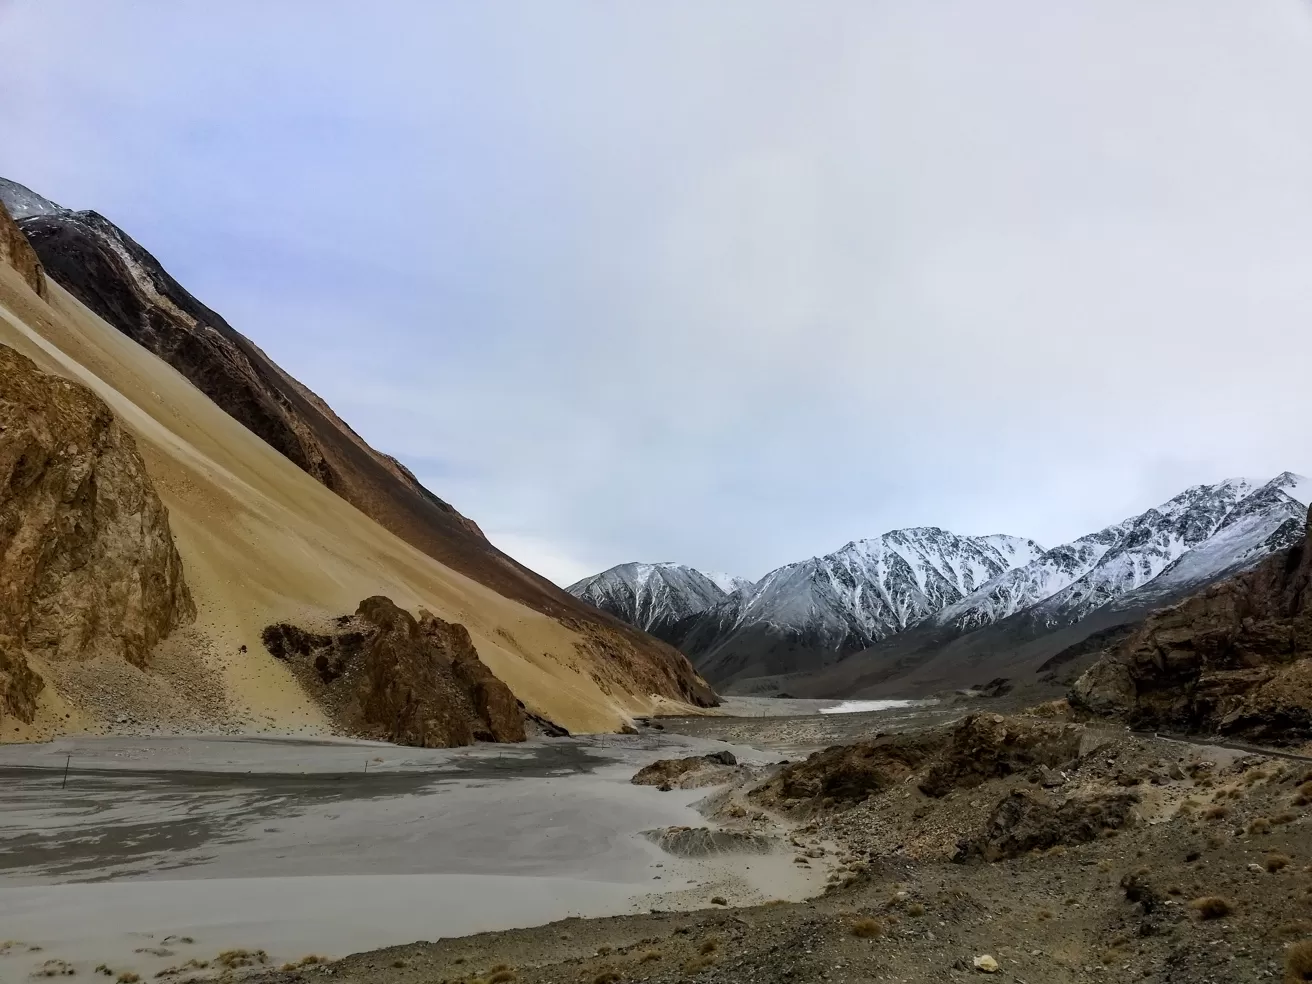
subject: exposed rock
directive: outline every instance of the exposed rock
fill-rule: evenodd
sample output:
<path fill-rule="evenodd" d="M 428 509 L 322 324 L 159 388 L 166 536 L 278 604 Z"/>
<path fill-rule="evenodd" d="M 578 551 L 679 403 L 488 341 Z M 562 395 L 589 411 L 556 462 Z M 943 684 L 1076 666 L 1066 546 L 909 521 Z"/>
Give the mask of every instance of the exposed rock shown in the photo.
<path fill-rule="evenodd" d="M 668 853 L 679 857 L 690 858 L 703 858 L 723 854 L 746 853 L 766 854 L 776 846 L 775 839 L 753 832 L 715 830 L 705 827 L 666 827 L 644 832 L 644 836 Z"/>
<path fill-rule="evenodd" d="M 152 647 L 177 626 L 193 619 L 195 612 L 169 526 L 167 511 L 156 493 L 131 435 L 121 426 L 107 405 L 87 388 L 40 370 L 32 361 L 12 349 L 0 346 L 0 684 L 5 710 L 30 723 L 41 682 L 27 664 L 27 653 L 50 660 L 113 657 L 145 667 Z"/>
<path fill-rule="evenodd" d="M 40 296 L 46 296 L 46 284 L 42 265 L 31 245 L 8 212 L 0 201 L 0 262 L 15 268 L 31 288 Z"/>
<path fill-rule="evenodd" d="M 381 595 L 363 600 L 354 616 L 339 617 L 329 631 L 315 632 L 284 623 L 266 627 L 262 636 L 267 649 L 276 657 L 289 663 L 307 688 L 345 729 L 368 736 L 419 747 L 454 747 L 479 741 L 516 742 L 525 740 L 525 713 L 511 691 L 480 659 L 466 628 L 421 611 L 419 620 Z"/>
<path fill-rule="evenodd" d="M 955 788 L 971 788 L 989 779 L 1000 778 L 1040 766 L 1054 767 L 1078 757 L 1082 730 L 1075 726 L 1033 722 L 987 714 L 973 714 L 964 719 L 954 730 L 949 743 L 935 760 L 919 788 L 929 796 L 941 796 Z"/>
<path fill-rule="evenodd" d="M 1121 717 L 1135 726 L 1212 732 L 1278 744 L 1312 739 L 1312 554 L 1306 539 L 1271 556 L 1253 569 L 1213 585 L 1177 605 L 1151 614 L 1131 637 L 1105 655 L 1075 682 L 1069 697 L 1072 704 L 1091 713 Z"/>
<path fill-rule="evenodd" d="M 48 274 L 105 321 L 171 365 L 226 412 L 291 461 L 394 534 L 440 562 L 579 631 L 581 644 L 602 689 L 625 695 L 658 695 L 703 706 L 713 706 L 718 699 L 680 652 L 579 601 L 501 552 L 484 537 L 476 524 L 423 486 L 403 464 L 371 447 L 319 397 L 283 371 L 263 351 L 180 285 L 149 252 L 98 212 L 65 209 L 17 184 L 0 180 L 0 197 L 20 208 L 18 226 Z"/>
<path fill-rule="evenodd" d="M 754 798 L 784 804 L 791 800 L 830 800 L 837 804 L 853 804 L 903 781 L 928 761 L 942 743 L 942 737 L 894 736 L 832 747 L 811 754 L 805 761 L 787 766 L 774 778 L 753 792 Z"/>
<path fill-rule="evenodd" d="M 1018 856 L 1033 850 L 1045 850 L 1054 846 L 1084 843 L 1094 840 L 1106 830 L 1117 830 L 1135 821 L 1133 809 L 1140 797 L 1132 793 L 1098 793 L 1091 795 L 1075 795 L 1061 801 L 1055 801 L 1044 795 L 1016 789 L 997 804 L 982 835 L 960 841 L 955 860 L 962 861 L 975 857 L 995 861 Z"/>
<path fill-rule="evenodd" d="M 736 765 L 736 759 L 729 752 L 719 752 L 713 754 L 675 759 L 659 759 L 642 768 L 629 780 L 636 785 L 651 785 L 671 789 L 676 784 L 683 788 L 692 788 L 727 781 L 733 773 L 728 770 Z"/>

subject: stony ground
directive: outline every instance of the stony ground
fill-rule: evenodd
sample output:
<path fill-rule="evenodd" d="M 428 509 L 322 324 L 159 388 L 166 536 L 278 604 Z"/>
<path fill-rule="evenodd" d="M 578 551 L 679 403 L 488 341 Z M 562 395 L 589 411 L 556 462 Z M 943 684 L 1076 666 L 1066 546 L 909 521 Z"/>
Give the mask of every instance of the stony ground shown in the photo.
<path fill-rule="evenodd" d="M 377 984 L 436 984 L 440 982 L 611 984 L 622 981 L 788 984 L 811 982 L 1003 980 L 1032 984 L 1084 981 L 1146 981 L 1182 984 L 1312 979 L 1286 975 L 1292 947 L 1312 938 L 1312 804 L 1312 761 L 1132 736 L 1124 731 L 988 713 L 906 740 L 886 737 L 829 758 L 820 757 L 724 787 L 706 803 L 714 821 L 731 829 L 772 830 L 794 840 L 797 862 L 828 870 L 831 889 L 815 901 L 726 910 L 708 898 L 706 910 L 566 922 L 355 955 L 331 965 L 269 971 L 259 978 L 268 984 L 320 979 Z M 758 739 L 793 744 L 801 724 L 757 721 Z M 821 720 L 806 726 L 814 732 L 855 725 Z M 741 741 L 750 723 L 719 721 Z"/>

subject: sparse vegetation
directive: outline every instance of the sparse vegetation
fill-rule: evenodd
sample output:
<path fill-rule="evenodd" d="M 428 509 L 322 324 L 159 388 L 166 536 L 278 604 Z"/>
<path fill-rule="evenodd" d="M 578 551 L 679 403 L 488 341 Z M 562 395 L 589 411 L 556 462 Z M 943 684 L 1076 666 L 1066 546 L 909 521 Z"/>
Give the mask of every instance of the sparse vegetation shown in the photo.
<path fill-rule="evenodd" d="M 493 971 L 487 979 L 488 984 L 509 984 L 517 979 L 517 975 L 514 970 L 503 966 L 502 969 L 497 969 Z"/>
<path fill-rule="evenodd" d="M 1202 815 L 1205 819 L 1213 821 L 1221 820 L 1228 816 L 1229 812 L 1227 807 L 1219 805 L 1212 805 L 1205 810 Z"/>
<path fill-rule="evenodd" d="M 883 925 L 879 920 L 872 917 L 863 917 L 854 921 L 851 926 L 851 934 L 859 938 L 874 938 L 883 934 Z"/>
<path fill-rule="evenodd" d="M 1233 910 L 1231 904 L 1224 898 L 1217 896 L 1205 896 L 1194 899 L 1189 906 L 1196 912 L 1202 920 L 1210 920 L 1223 918 L 1231 914 Z"/>
<path fill-rule="evenodd" d="M 695 975 L 715 964 L 715 958 L 710 955 L 704 955 L 693 958 L 684 965 L 684 972 L 691 975 Z M 618 976 L 614 979 L 618 980 Z"/>
<path fill-rule="evenodd" d="M 608 968 L 598 973 L 592 980 L 592 984 L 617 984 L 621 979 L 621 975 L 613 969 Z"/>
<path fill-rule="evenodd" d="M 119 974 L 116 979 L 119 984 L 138 984 L 140 977 L 136 972 L 127 971 Z"/>
<path fill-rule="evenodd" d="M 1258 817 L 1251 821 L 1247 828 L 1247 832 L 1251 835 L 1262 835 L 1270 833 L 1271 827 L 1271 821 L 1265 817 Z"/>
<path fill-rule="evenodd" d="M 645 952 L 640 957 L 638 962 L 641 964 L 649 963 L 659 961 L 662 956 L 659 950 L 652 949 Z"/>
<path fill-rule="evenodd" d="M 715 937 L 708 937 L 701 945 L 699 949 L 700 954 L 704 955 L 708 955 L 715 952 L 719 946 L 719 940 Z"/>
<path fill-rule="evenodd" d="M 1306 939 L 1287 947 L 1285 958 L 1285 984 L 1294 984 L 1301 982 L 1312 981 L 1312 939 Z"/>
<path fill-rule="evenodd" d="M 215 959 L 215 963 L 226 969 L 233 969 L 266 964 L 268 960 L 268 954 L 263 950 L 252 951 L 243 949 L 233 949 L 220 953 Z"/>
<path fill-rule="evenodd" d="M 919 917 L 924 915 L 926 910 L 924 905 L 919 902 L 911 902 L 906 909 L 908 915 L 914 917 Z"/>
<path fill-rule="evenodd" d="M 1276 853 L 1272 853 L 1266 857 L 1263 864 L 1266 870 L 1271 873 L 1275 873 L 1286 867 L 1291 863 L 1291 859 L 1287 855 Z"/>

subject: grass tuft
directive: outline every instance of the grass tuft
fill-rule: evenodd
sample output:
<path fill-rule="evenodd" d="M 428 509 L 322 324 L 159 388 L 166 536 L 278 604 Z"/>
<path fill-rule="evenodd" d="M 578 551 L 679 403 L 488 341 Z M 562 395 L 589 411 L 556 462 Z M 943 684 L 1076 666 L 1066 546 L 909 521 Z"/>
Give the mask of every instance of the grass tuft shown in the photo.
<path fill-rule="evenodd" d="M 851 934 L 859 938 L 876 938 L 883 934 L 883 924 L 877 919 L 870 917 L 863 917 L 853 922 L 850 929 Z"/>
<path fill-rule="evenodd" d="M 1226 917 L 1233 912 L 1233 906 L 1225 899 L 1218 896 L 1204 896 L 1195 899 L 1190 903 L 1190 907 L 1197 912 L 1202 920 L 1212 920 Z"/>
<path fill-rule="evenodd" d="M 1307 939 L 1293 944 L 1287 948 L 1285 959 L 1285 984 L 1294 984 L 1300 982 L 1312 981 L 1312 939 Z"/>

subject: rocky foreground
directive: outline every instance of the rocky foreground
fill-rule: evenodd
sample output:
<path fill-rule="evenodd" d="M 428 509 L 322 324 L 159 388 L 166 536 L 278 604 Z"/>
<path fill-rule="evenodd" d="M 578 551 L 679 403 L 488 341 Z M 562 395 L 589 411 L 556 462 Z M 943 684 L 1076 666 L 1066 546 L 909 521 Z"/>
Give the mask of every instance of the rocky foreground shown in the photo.
<path fill-rule="evenodd" d="M 704 775 L 721 781 L 703 804 L 713 823 L 753 846 L 772 839 L 794 854 L 793 863 L 828 871 L 829 890 L 813 901 L 728 909 L 708 897 L 704 910 L 558 922 L 549 926 L 413 945 L 353 956 L 333 964 L 289 967 L 256 975 L 267 984 L 319 979 L 404 984 L 542 982 L 809 982 L 1007 980 L 1029 983 L 1079 981 L 1228 982 L 1312 980 L 1312 760 L 1139 737 L 1118 728 L 1026 715 L 976 713 L 948 726 L 851 742 L 763 772 L 717 759 L 661 764 L 638 780 L 700 786 Z M 777 724 L 761 721 L 762 744 Z"/>

